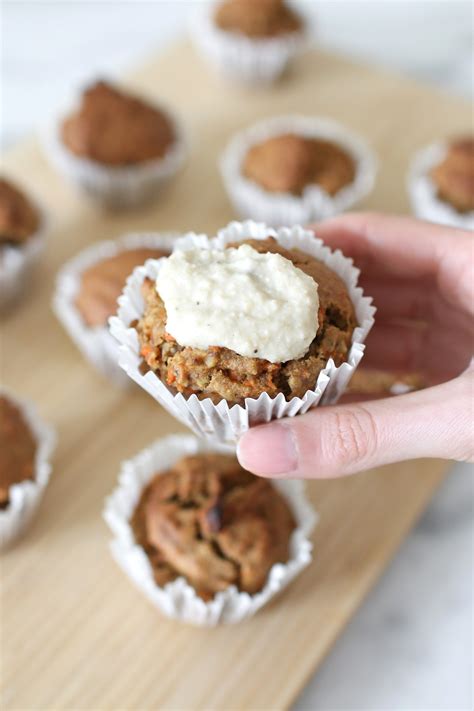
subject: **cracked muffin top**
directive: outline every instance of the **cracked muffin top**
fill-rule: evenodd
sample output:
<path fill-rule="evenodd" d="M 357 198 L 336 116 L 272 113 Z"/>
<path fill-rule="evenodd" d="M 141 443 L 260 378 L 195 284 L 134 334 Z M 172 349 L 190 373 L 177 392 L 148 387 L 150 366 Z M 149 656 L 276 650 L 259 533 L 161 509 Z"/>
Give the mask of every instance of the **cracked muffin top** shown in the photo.
<path fill-rule="evenodd" d="M 157 584 L 161 586 L 183 575 L 202 598 L 208 599 L 231 585 L 251 594 L 261 590 L 273 564 L 288 561 L 291 534 L 296 526 L 293 516 L 284 498 L 272 484 L 245 471 L 234 457 L 218 454 L 200 454 L 181 458 L 169 471 L 156 475 L 143 492 L 132 518 L 132 525 L 137 543 L 144 549 L 150 561 Z"/>
<path fill-rule="evenodd" d="M 431 177 L 437 189 L 439 198 L 452 205 L 458 212 L 463 213 L 474 211 L 474 136 L 469 136 L 452 142 L 443 161 L 432 170 Z"/>
<path fill-rule="evenodd" d="M 245 177 L 253 181 L 269 192 L 277 192 L 301 195 L 308 185 L 317 185 L 327 193 L 332 196 L 355 179 L 355 166 L 352 157 L 342 148 L 334 142 L 292 134 L 282 134 L 268 139 L 251 147 L 243 161 L 242 172 Z"/>
<path fill-rule="evenodd" d="M 126 249 L 110 258 L 104 259 L 88 268 L 82 272 L 79 290 L 75 300 L 75 304 L 87 326 L 92 327 L 105 326 L 109 317 L 115 313 L 117 308 L 117 300 L 123 290 L 126 280 L 136 266 L 143 264 L 149 258 L 158 259 L 168 254 L 162 250 L 147 248 L 138 249 Z"/>
<path fill-rule="evenodd" d="M 162 158 L 175 140 L 175 132 L 170 118 L 163 112 L 140 99 L 103 81 L 99 81 L 84 91 L 79 109 L 64 121 L 61 128 L 62 141 L 68 149 L 78 157 L 86 158 L 113 167 L 126 166 Z"/>
<path fill-rule="evenodd" d="M 10 487 L 23 481 L 34 478 L 35 466 L 35 458 L 37 446 L 35 438 L 19 407 L 4 395 L 0 395 L 0 509 L 7 507 L 9 502 L 9 493 Z"/>
<path fill-rule="evenodd" d="M 25 243 L 39 229 L 40 223 L 40 216 L 36 208 L 22 191 L 11 182 L 5 179 L 0 177 L 0 246 L 13 246 L 18 247 Z"/>
<path fill-rule="evenodd" d="M 143 282 L 142 291 L 145 304 L 143 315 L 135 325 L 138 334 L 144 370 L 151 369 L 168 387 L 187 396 L 194 394 L 201 399 L 210 398 L 216 403 L 225 398 L 231 407 L 235 403 L 243 404 L 246 398 L 257 398 L 265 391 L 271 398 L 282 392 L 288 401 L 293 397 L 303 397 L 307 391 L 314 388 L 320 371 L 325 367 L 329 358 L 333 358 L 337 366 L 347 359 L 356 322 L 355 312 L 346 287 L 342 279 L 322 262 L 296 249 L 286 250 L 272 237 L 262 240 L 244 240 L 243 243 L 251 246 L 260 253 L 270 252 L 277 253 L 289 260 L 298 268 L 314 279 L 318 286 L 319 306 L 315 319 L 318 324 L 318 330 L 306 353 L 300 358 L 283 362 L 272 362 L 256 357 L 243 356 L 225 347 L 211 346 L 206 349 L 180 345 L 166 330 L 167 316 L 164 304 L 157 291 L 155 283 L 148 278 Z M 228 248 L 237 246 L 229 243 Z"/>
<path fill-rule="evenodd" d="M 302 27 L 302 19 L 282 0 L 228 0 L 219 4 L 216 10 L 214 19 L 217 26 L 224 31 L 240 33 L 254 39 L 275 37 L 284 34 L 301 31 Z"/>

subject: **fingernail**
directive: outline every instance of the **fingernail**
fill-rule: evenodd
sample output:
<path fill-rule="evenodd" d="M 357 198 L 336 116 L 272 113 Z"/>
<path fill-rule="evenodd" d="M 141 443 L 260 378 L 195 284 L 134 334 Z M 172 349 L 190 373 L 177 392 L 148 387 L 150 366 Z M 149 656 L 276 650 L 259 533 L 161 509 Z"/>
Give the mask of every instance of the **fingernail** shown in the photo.
<path fill-rule="evenodd" d="M 264 476 L 285 476 L 297 471 L 297 452 L 292 430 L 281 423 L 270 423 L 270 424 L 254 427 L 244 434 L 239 441 L 237 449 L 237 455 L 241 465 L 246 469 L 256 474 Z"/>

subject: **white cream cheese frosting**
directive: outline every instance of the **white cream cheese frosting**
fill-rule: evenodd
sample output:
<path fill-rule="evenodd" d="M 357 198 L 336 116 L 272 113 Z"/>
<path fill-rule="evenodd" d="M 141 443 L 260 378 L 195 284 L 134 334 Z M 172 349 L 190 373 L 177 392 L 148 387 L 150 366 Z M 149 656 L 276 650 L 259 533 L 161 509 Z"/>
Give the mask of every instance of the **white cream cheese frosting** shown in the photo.
<path fill-rule="evenodd" d="M 225 347 L 243 356 L 263 359 L 276 363 L 300 358 L 306 353 L 318 330 L 318 286 L 312 278 L 293 265 L 291 261 L 278 254 L 258 252 L 249 245 L 244 244 L 238 247 L 222 250 L 202 249 L 178 250 L 165 260 L 156 280 L 157 291 L 164 303 L 167 315 L 166 330 L 180 345 L 203 349 L 213 346 Z"/>

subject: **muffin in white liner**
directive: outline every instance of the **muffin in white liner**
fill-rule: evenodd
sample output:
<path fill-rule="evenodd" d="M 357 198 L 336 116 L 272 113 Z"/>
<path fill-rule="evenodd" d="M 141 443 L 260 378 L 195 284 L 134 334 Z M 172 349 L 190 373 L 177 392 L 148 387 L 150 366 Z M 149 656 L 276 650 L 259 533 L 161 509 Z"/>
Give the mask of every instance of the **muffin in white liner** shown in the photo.
<path fill-rule="evenodd" d="M 216 238 L 210 239 L 204 235 L 188 234 L 177 241 L 175 249 L 205 248 L 224 249 L 226 244 L 251 238 L 262 239 L 272 236 L 286 249 L 296 248 L 319 259 L 340 276 L 345 283 L 355 310 L 358 326 L 354 329 L 350 351 L 346 362 L 337 367 L 331 358 L 320 373 L 313 389 L 307 391 L 303 398 L 295 397 L 287 402 L 282 392 L 272 399 L 267 393 L 262 393 L 257 399 L 247 398 L 244 406 L 236 404 L 231 407 L 224 399 L 215 405 L 210 398 L 200 400 L 195 394 L 186 398 L 180 393 L 173 392 L 151 370 L 143 374 L 140 370 L 141 359 L 137 331 L 129 325 L 142 316 L 144 306 L 141 294 L 141 285 L 146 276 L 155 281 L 164 260 L 149 260 L 145 265 L 134 270 L 119 300 L 118 316 L 110 318 L 111 332 L 120 343 L 119 363 L 124 370 L 172 415 L 188 426 L 199 436 L 223 443 L 235 443 L 244 432 L 252 425 L 302 413 L 319 404 L 335 403 L 341 395 L 363 355 L 365 339 L 373 324 L 375 311 L 371 298 L 364 296 L 361 288 L 357 286 L 359 271 L 340 251 L 333 252 L 315 237 L 314 233 L 299 226 L 274 230 L 264 225 L 250 221 L 242 223 L 233 222 L 219 232 Z"/>
<path fill-rule="evenodd" d="M 468 230 L 474 230 L 474 211 L 462 214 L 446 201 L 440 199 L 437 194 L 437 188 L 430 175 L 432 169 L 443 161 L 447 154 L 449 147 L 448 143 L 438 142 L 424 148 L 416 154 L 410 168 L 407 185 L 409 195 L 413 212 L 416 217 L 436 223 Z"/>
<path fill-rule="evenodd" d="M 125 387 L 131 383 L 130 379 L 118 365 L 118 343 L 111 335 L 107 325 L 91 327 L 85 323 L 75 303 L 81 284 L 82 273 L 91 266 L 124 251 L 140 248 L 158 249 L 171 252 L 178 235 L 174 233 L 134 233 L 123 235 L 117 239 L 97 243 L 85 249 L 62 266 L 56 277 L 56 286 L 52 304 L 53 311 L 86 359 L 101 373 L 118 385 Z"/>
<path fill-rule="evenodd" d="M 104 517 L 114 535 L 111 545 L 112 554 L 119 565 L 135 584 L 163 614 L 171 618 L 197 625 L 213 626 L 222 623 L 235 623 L 251 616 L 292 581 L 311 561 L 312 545 L 308 538 L 317 521 L 317 515 L 304 494 L 304 482 L 295 480 L 289 481 L 280 480 L 272 483 L 288 501 L 298 527 L 293 531 L 290 543 L 290 557 L 287 563 L 273 565 L 263 590 L 253 595 L 239 591 L 233 586 L 218 594 L 209 602 L 202 600 L 188 582 L 182 577 L 160 588 L 155 581 L 150 563 L 144 550 L 136 543 L 130 521 L 143 490 L 155 474 L 166 471 L 181 457 L 201 452 L 214 452 L 229 453 L 229 449 L 218 445 L 209 445 L 191 435 L 172 435 L 155 442 L 130 460 L 123 462 L 117 487 L 105 504 Z"/>
<path fill-rule="evenodd" d="M 0 311 L 5 310 L 17 301 L 25 290 L 25 286 L 39 260 L 44 248 L 47 229 L 47 224 L 43 211 L 35 204 L 41 220 L 39 229 L 18 247 L 8 246 L 0 246 Z"/>
<path fill-rule="evenodd" d="M 46 154 L 51 162 L 64 177 L 90 197 L 111 210 L 123 210 L 136 207 L 149 201 L 157 195 L 163 186 L 167 184 L 183 165 L 186 155 L 186 142 L 182 126 L 176 115 L 166 107 L 160 104 L 154 103 L 154 107 L 167 115 L 175 130 L 175 139 L 163 157 L 145 161 L 132 165 L 115 167 L 106 165 L 97 161 L 75 155 L 62 141 L 61 128 L 66 118 L 78 108 L 74 106 L 63 112 L 44 130 L 42 143 Z M 153 104 L 147 99 L 147 104 Z"/>
<path fill-rule="evenodd" d="M 36 409 L 32 404 L 13 395 L 8 389 L 0 387 L 0 394 L 6 397 L 19 408 L 36 441 L 37 445 L 35 456 L 35 474 L 33 480 L 26 480 L 10 487 L 9 492 L 9 505 L 4 509 L 0 509 L 0 549 L 6 548 L 23 533 L 32 519 L 40 503 L 50 478 L 51 470 L 50 459 L 56 443 L 56 436 L 53 428 L 42 421 L 37 414 Z"/>
<path fill-rule="evenodd" d="M 292 115 L 280 116 L 264 120 L 235 135 L 227 146 L 220 160 L 221 172 L 226 190 L 235 209 L 241 217 L 264 221 L 272 226 L 303 224 L 328 218 L 349 209 L 370 193 L 374 185 L 377 171 L 377 161 L 373 152 L 364 141 L 344 127 L 331 120 L 317 117 Z M 304 189 L 302 195 L 269 191 L 246 177 L 242 171 L 244 162 L 250 148 L 267 140 L 283 134 L 295 134 L 303 137 L 327 140 L 336 143 L 352 157 L 355 165 L 355 177 L 352 183 L 344 187 L 332 196 L 316 185 L 307 185 Z"/>
<path fill-rule="evenodd" d="M 219 3 L 213 0 L 203 4 L 194 15 L 190 24 L 190 32 L 194 43 L 211 64 L 215 66 L 222 75 L 230 79 L 249 85 L 267 85 L 273 83 L 283 72 L 291 59 L 303 50 L 307 41 L 304 26 L 305 22 L 303 16 L 301 30 L 266 38 L 250 38 L 241 33 L 226 31 L 218 27 L 214 20 L 214 14 Z"/>

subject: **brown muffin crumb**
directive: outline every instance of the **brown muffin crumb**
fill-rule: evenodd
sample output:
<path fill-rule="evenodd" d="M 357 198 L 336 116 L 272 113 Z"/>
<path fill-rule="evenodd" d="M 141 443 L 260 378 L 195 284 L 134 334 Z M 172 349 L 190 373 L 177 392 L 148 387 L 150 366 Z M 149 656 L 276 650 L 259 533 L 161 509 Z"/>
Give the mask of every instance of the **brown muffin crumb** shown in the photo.
<path fill-rule="evenodd" d="M 79 110 L 64 121 L 61 132 L 63 142 L 75 155 L 93 160 L 103 164 L 116 167 L 137 164 L 145 161 L 162 158 L 175 140 L 175 132 L 169 117 L 164 113 L 136 97 L 120 90 L 101 80 L 85 90 Z"/>
<path fill-rule="evenodd" d="M 301 31 L 302 27 L 302 22 L 299 16 L 282 0 L 227 0 L 219 4 L 215 14 L 215 22 L 222 30 L 230 32 L 237 32 L 252 38 L 269 38 L 289 33 Z"/>
<path fill-rule="evenodd" d="M 201 399 L 209 397 L 216 403 L 224 399 L 231 405 L 236 403 L 243 404 L 245 398 L 257 398 L 263 391 L 274 397 L 281 392 L 288 401 L 295 396 L 302 397 L 308 389 L 313 389 L 320 372 L 332 356 L 337 366 L 347 359 L 356 322 L 354 310 L 345 285 L 340 277 L 318 260 L 298 250 L 285 250 L 272 237 L 265 240 L 247 240 L 243 241 L 258 251 L 279 253 L 318 282 L 319 300 L 318 331 L 306 354 L 302 358 L 282 363 L 272 363 L 262 359 L 245 357 L 223 347 L 212 346 L 205 350 L 180 346 L 166 331 L 166 313 L 164 305 L 156 290 L 154 282 L 145 279 L 142 289 L 145 304 L 144 313 L 136 325 L 140 343 L 141 354 L 148 367 L 168 386 L 188 396 L 195 394 Z M 228 247 L 238 246 L 230 243 Z"/>
<path fill-rule="evenodd" d="M 144 264 L 146 260 L 151 258 L 158 259 L 168 254 L 159 249 L 140 248 L 136 249 L 125 250 L 112 257 L 103 260 L 91 266 L 82 273 L 81 278 L 80 288 L 75 300 L 75 304 L 86 324 L 90 327 L 102 326 L 106 325 L 108 318 L 116 312 L 117 306 L 117 300 L 123 290 L 126 280 L 136 266 Z"/>
<path fill-rule="evenodd" d="M 343 149 L 333 142 L 290 134 L 283 134 L 269 139 L 250 148 L 244 160 L 242 171 L 245 176 L 270 192 L 280 192 L 301 195 L 308 185 L 317 185 L 327 193 L 332 196 L 355 179 L 355 166 L 352 157 Z"/>
<path fill-rule="evenodd" d="M 367 368 L 359 368 L 352 377 L 347 389 L 347 394 L 364 396 L 381 395 L 385 395 L 390 394 L 393 386 L 400 384 L 405 386 L 411 390 L 417 390 L 422 389 L 427 386 L 426 380 L 421 373 L 413 372 L 402 372 L 398 373 Z"/>
<path fill-rule="evenodd" d="M 40 216 L 37 210 L 23 192 L 10 181 L 0 177 L 0 246 L 20 246 L 26 242 L 39 228 L 40 224 Z"/>
<path fill-rule="evenodd" d="M 460 213 L 466 213 L 474 210 L 474 137 L 465 137 L 452 142 L 443 161 L 432 170 L 431 176 L 437 188 L 439 198 L 449 203 Z"/>
<path fill-rule="evenodd" d="M 18 406 L 16 405 L 4 395 L 0 395 L 0 509 L 6 508 L 9 503 L 9 491 L 10 487 L 23 481 L 34 478 L 35 466 L 36 441 Z"/>
<path fill-rule="evenodd" d="M 236 585 L 239 590 L 254 594 L 262 589 L 272 566 L 276 563 L 288 561 L 290 536 L 296 525 L 292 514 L 282 495 L 267 481 L 256 477 L 243 469 L 234 457 L 216 454 L 201 454 L 182 458 L 169 471 L 155 476 L 143 493 L 132 518 L 132 525 L 137 543 L 144 548 L 152 566 L 157 584 L 162 586 L 179 576 L 184 576 L 202 598 L 208 599 L 231 585 Z"/>

